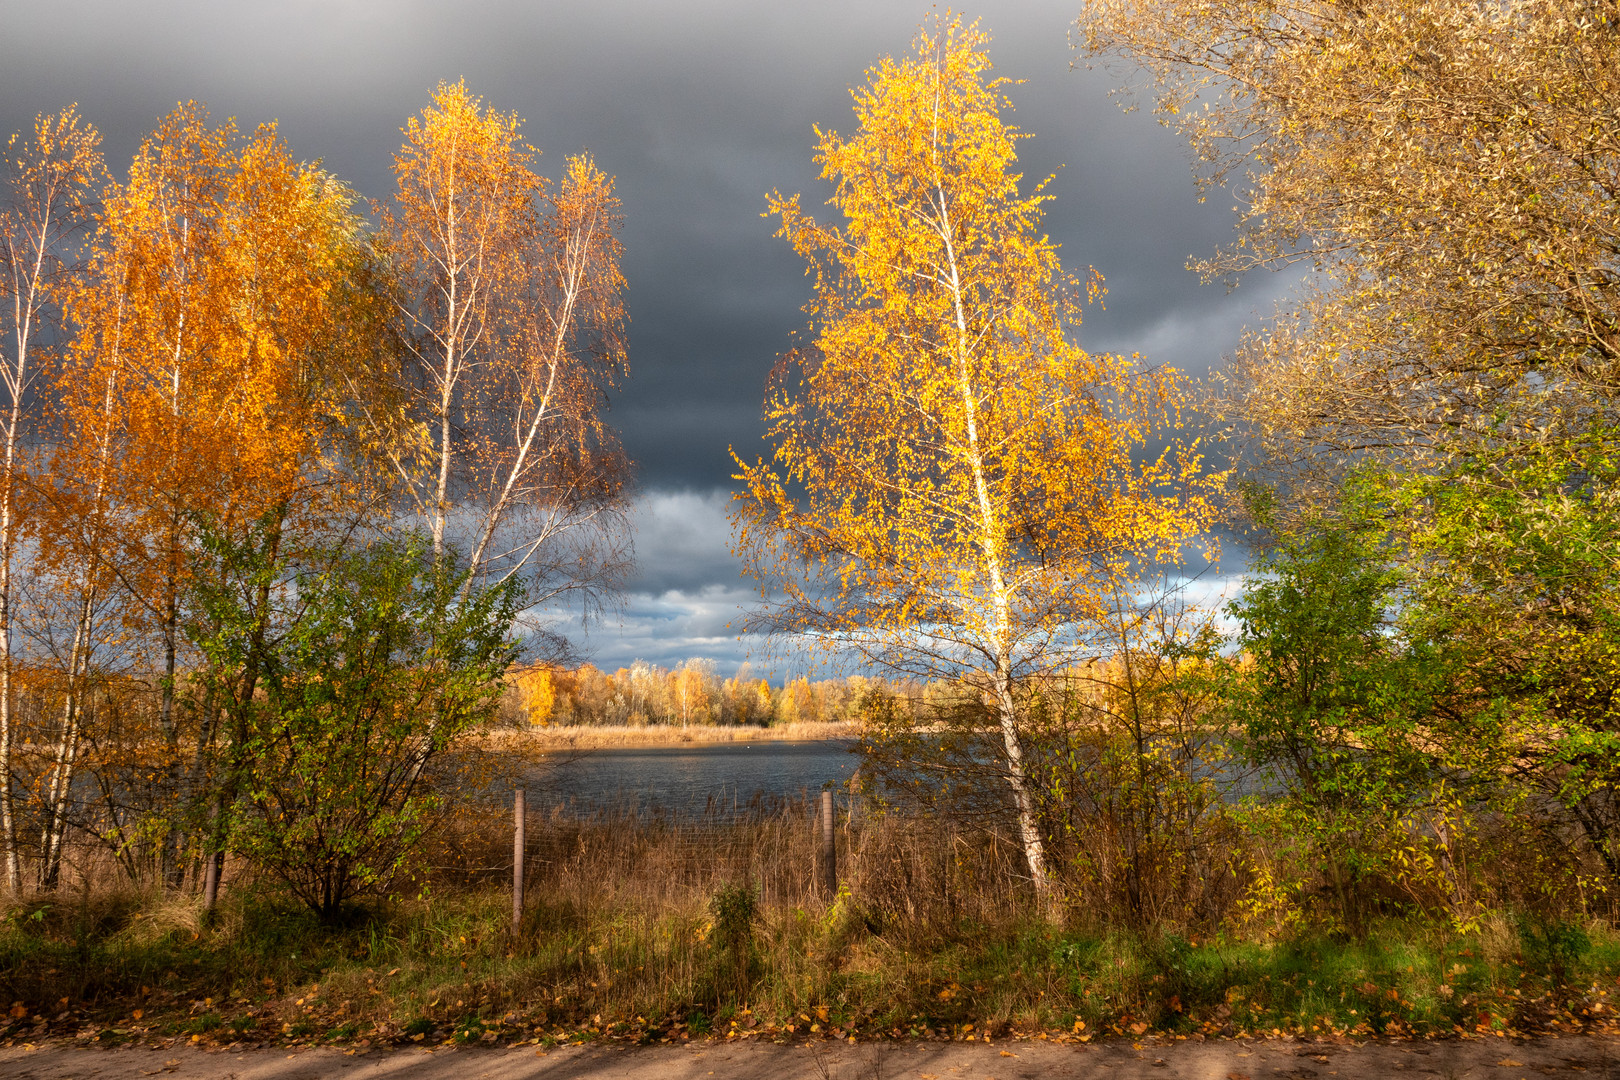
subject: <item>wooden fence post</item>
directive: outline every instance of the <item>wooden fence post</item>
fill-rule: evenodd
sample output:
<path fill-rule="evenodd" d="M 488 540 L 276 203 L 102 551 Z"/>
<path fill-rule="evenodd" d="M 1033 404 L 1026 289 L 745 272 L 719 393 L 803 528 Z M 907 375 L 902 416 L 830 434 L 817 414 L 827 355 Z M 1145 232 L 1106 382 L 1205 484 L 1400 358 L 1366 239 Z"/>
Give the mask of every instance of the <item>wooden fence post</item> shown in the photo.
<path fill-rule="evenodd" d="M 830 789 L 822 791 L 821 802 L 821 833 L 820 854 L 821 876 L 826 889 L 830 895 L 835 895 L 838 887 L 834 821 L 834 800 L 832 791 Z"/>
<path fill-rule="evenodd" d="M 524 868 L 526 841 L 526 811 L 524 790 L 520 788 L 514 791 L 514 851 L 512 929 L 514 936 L 520 932 L 524 903 Z"/>

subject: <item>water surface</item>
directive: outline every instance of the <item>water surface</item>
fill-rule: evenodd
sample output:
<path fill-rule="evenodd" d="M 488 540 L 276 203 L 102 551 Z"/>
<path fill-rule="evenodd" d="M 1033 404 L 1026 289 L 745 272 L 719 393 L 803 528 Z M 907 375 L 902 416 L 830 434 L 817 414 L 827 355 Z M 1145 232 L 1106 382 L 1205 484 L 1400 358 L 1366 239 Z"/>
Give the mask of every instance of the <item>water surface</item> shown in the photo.
<path fill-rule="evenodd" d="M 842 789 L 853 774 L 859 758 L 850 752 L 851 740 L 838 739 L 805 741 L 760 740 L 755 742 L 663 745 L 585 750 L 535 772 L 530 778 L 529 805 L 545 810 L 561 807 L 580 813 L 608 810 L 686 816 L 708 813 L 739 813 L 816 793 L 829 784 Z"/>

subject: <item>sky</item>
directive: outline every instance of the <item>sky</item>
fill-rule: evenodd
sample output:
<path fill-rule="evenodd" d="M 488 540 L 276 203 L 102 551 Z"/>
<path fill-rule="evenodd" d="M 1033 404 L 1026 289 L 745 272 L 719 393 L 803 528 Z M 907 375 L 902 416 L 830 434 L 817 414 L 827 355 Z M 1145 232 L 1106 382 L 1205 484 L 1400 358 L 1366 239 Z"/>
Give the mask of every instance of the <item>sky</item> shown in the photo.
<path fill-rule="evenodd" d="M 757 594 L 730 553 L 731 448 L 748 458 L 766 451 L 760 414 L 767 372 L 805 320 L 799 308 L 810 296 L 802 264 L 761 215 L 769 191 L 802 192 L 812 208 L 830 195 L 813 163 L 814 125 L 853 132 L 850 90 L 882 56 L 905 54 L 928 5 L 889 0 L 767 5 L 754 0 L 610 0 L 588 4 L 533 0 L 331 0 L 237 4 L 206 0 L 0 0 L 0 133 L 28 129 L 35 115 L 74 103 L 102 131 L 108 164 L 122 174 L 142 137 L 180 100 L 196 99 L 246 128 L 274 119 L 295 156 L 319 161 L 369 199 L 388 199 L 401 128 L 443 80 L 462 79 L 492 107 L 522 116 L 542 172 L 555 176 L 567 155 L 586 149 L 616 180 L 623 207 L 631 375 L 609 412 L 638 468 L 634 523 L 637 563 L 620 610 L 576 633 L 594 662 L 611 670 L 639 658 L 670 666 L 689 656 L 712 658 L 722 674 L 749 657 L 768 670 L 792 663 L 763 653 L 731 629 Z M 1072 271 L 1094 266 L 1108 282 L 1107 309 L 1088 312 L 1079 343 L 1095 351 L 1135 352 L 1203 377 L 1233 352 L 1243 327 L 1264 321 L 1282 295 L 1278 278 L 1202 285 L 1185 263 L 1233 239 L 1231 198 L 1218 191 L 1200 204 L 1185 144 L 1144 110 L 1127 113 L 1109 92 L 1132 78 L 1125 68 L 1091 68 L 1069 46 L 1070 5 L 1004 0 L 960 11 L 989 31 L 996 73 L 1015 80 L 1013 124 L 1032 135 L 1018 150 L 1027 184 L 1055 173 L 1044 224 Z M 1231 555 L 1201 586 L 1220 591 L 1234 576 Z"/>

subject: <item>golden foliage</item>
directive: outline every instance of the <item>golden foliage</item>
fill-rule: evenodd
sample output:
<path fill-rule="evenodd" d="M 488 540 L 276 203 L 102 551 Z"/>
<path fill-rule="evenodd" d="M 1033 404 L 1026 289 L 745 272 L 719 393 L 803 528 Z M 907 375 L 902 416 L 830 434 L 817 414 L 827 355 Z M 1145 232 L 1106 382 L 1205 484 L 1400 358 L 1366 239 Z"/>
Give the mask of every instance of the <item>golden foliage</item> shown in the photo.
<path fill-rule="evenodd" d="M 1213 513 L 1195 454 L 1179 445 L 1138 467 L 1131 452 L 1173 433 L 1179 421 L 1180 377 L 1171 369 L 1144 370 L 1132 359 L 1088 353 L 1072 342 L 1082 284 L 1064 274 L 1054 245 L 1038 230 L 1043 194 L 1020 195 L 1014 150 L 1017 133 L 1000 121 L 1005 81 L 991 78 L 980 31 L 953 22 L 921 33 L 916 57 L 882 62 L 855 96 L 860 133 L 850 140 L 822 133 L 817 155 L 845 225 L 824 224 L 803 213 L 797 197 L 772 196 L 771 209 L 815 276 L 812 344 L 785 356 L 773 376 L 767 411 L 774 458 L 741 465 L 737 545 L 758 577 L 789 590 L 790 602 L 774 611 L 780 629 L 809 632 L 830 649 L 853 646 L 906 668 L 912 654 L 933 674 L 935 649 L 974 671 L 1037 663 L 1061 629 L 1099 614 L 1103 588 L 1141 559 L 1171 558 Z M 949 640 L 929 643 L 920 628 L 950 627 Z"/>
<path fill-rule="evenodd" d="M 325 389 L 318 380 L 355 242 L 346 192 L 317 170 L 295 162 L 270 126 L 244 139 L 230 123 L 215 129 L 195 103 L 179 106 L 141 146 L 126 183 L 108 189 L 95 242 L 93 269 L 67 297 L 68 312 L 79 331 L 55 391 L 64 435 L 49 466 L 60 517 L 81 522 L 101 521 L 108 505 L 117 508 L 121 553 L 137 576 L 149 569 L 165 579 L 180 572 L 179 543 L 185 513 L 203 512 L 238 523 L 297 501 L 320 449 Z"/>
<path fill-rule="evenodd" d="M 530 726 L 544 726 L 550 723 L 557 697 L 557 685 L 554 671 L 548 667 L 537 665 L 518 672 L 514 677 L 519 690 L 525 717 Z"/>
<path fill-rule="evenodd" d="M 488 108 L 461 83 L 443 83 L 421 115 L 410 120 L 395 166 L 399 192 L 383 213 L 386 242 L 399 285 L 396 307 L 414 388 L 408 414 L 416 433 L 415 454 L 398 453 L 394 464 L 407 498 L 432 531 L 436 556 L 444 553 L 453 516 L 473 523 L 462 543 L 477 574 L 524 575 L 536 603 L 566 589 L 589 595 L 621 572 L 622 489 L 629 469 L 615 434 L 600 416 L 605 394 L 625 372 L 623 289 L 618 235 L 620 208 L 612 179 L 587 154 L 571 157 L 555 190 L 532 169 L 538 152 L 520 138 L 520 118 Z"/>
<path fill-rule="evenodd" d="M 773 459 L 740 464 L 736 544 L 768 599 L 752 626 L 794 634 L 909 675 L 959 675 L 981 692 L 1006 733 L 1010 778 L 1023 806 L 1014 683 L 1033 672 L 1061 667 L 1087 648 L 1085 627 L 1104 618 L 1117 584 L 1144 561 L 1172 560 L 1214 513 L 1196 452 L 1176 442 L 1182 381 L 1174 370 L 1145 368 L 1138 359 L 1088 353 L 1072 341 L 1082 299 L 1102 287 L 1064 273 L 1055 246 L 1040 229 L 1042 189 L 1021 193 L 1014 149 L 1021 135 L 1002 121 L 1007 81 L 991 76 L 983 32 L 944 18 L 923 26 L 913 57 L 883 60 L 854 94 L 859 130 L 851 139 L 820 131 L 816 157 L 844 223 L 818 222 L 794 198 L 773 194 L 769 208 L 814 275 L 810 344 L 783 357 L 773 376 L 766 408 Z M 1167 440 L 1170 448 L 1140 464 L 1132 456 Z"/>
<path fill-rule="evenodd" d="M 1092 55 L 1118 54 L 1144 66 L 1160 118 L 1189 138 L 1210 183 L 1232 183 L 1241 233 L 1237 245 L 1199 266 L 1211 275 L 1307 260 L 1324 274 L 1269 330 L 1251 335 L 1216 406 L 1220 414 L 1251 429 L 1283 460 L 1382 454 L 1404 462 L 1504 435 L 1519 439 L 1586 424 L 1595 410 L 1611 414 L 1620 379 L 1620 281 L 1614 253 L 1620 238 L 1620 59 L 1613 6 L 1578 0 L 1522 0 L 1464 4 L 1414 0 L 1250 2 L 1246 0 L 1087 0 L 1078 28 Z"/>

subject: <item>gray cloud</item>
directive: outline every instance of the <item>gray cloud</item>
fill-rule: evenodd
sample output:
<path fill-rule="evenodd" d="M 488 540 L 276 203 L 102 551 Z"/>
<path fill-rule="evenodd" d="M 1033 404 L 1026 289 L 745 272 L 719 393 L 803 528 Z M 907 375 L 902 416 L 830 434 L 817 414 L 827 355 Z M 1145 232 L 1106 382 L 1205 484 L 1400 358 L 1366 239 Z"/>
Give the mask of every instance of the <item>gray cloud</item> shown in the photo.
<path fill-rule="evenodd" d="M 714 658 L 721 673 L 728 673 L 745 660 L 760 661 L 764 655 L 761 642 L 741 640 L 739 633 L 743 613 L 758 597 L 751 582 L 739 580 L 740 564 L 731 554 L 730 491 L 707 490 L 647 492 L 636 500 L 634 515 L 638 567 L 628 583 L 623 607 L 589 634 L 585 644 L 597 664 L 611 670 L 641 659 L 671 667 L 691 656 Z"/>
<path fill-rule="evenodd" d="M 613 403 L 613 416 L 640 465 L 644 491 L 638 546 L 646 562 L 625 611 L 625 636 L 653 660 L 659 641 L 725 650 L 713 612 L 735 601 L 735 565 L 724 552 L 723 509 L 708 492 L 730 486 L 729 445 L 748 458 L 761 451 L 759 411 L 766 373 L 802 321 L 809 286 L 797 259 L 760 216 L 768 190 L 802 191 L 811 206 L 827 196 L 811 159 L 814 123 L 848 132 L 853 126 L 848 89 L 884 54 L 904 52 L 927 4 L 851 0 L 815 5 L 758 4 L 742 0 L 613 0 L 586 5 L 521 0 L 220 3 L 202 0 L 118 4 L 97 0 L 60 0 L 52 4 L 11 4 L 0 46 L 0 129 L 16 130 L 73 100 L 105 133 L 109 162 L 121 170 L 157 117 L 185 97 L 206 100 L 217 117 L 236 116 L 246 126 L 276 118 L 296 155 L 323 162 L 368 197 L 386 198 L 401 126 L 441 80 L 462 77 L 493 106 L 525 116 L 544 171 L 556 174 L 564 155 L 587 147 L 617 179 L 624 204 L 632 378 Z M 1094 265 L 1109 279 L 1107 310 L 1092 312 L 1081 335 L 1088 347 L 1148 354 L 1194 372 L 1206 371 L 1234 347 L 1239 326 L 1263 316 L 1275 291 L 1268 283 L 1232 294 L 1199 285 L 1184 263 L 1229 239 L 1231 218 L 1221 197 L 1199 205 L 1182 143 L 1143 114 L 1125 115 L 1107 96 L 1119 75 L 1073 68 L 1066 33 L 1072 10 L 1048 0 L 1010 0 L 984 12 L 998 73 L 1017 79 L 1014 122 L 1035 135 L 1019 149 L 1029 183 L 1054 172 L 1046 226 L 1074 270 Z"/>
<path fill-rule="evenodd" d="M 714 659 L 720 674 L 729 675 L 744 661 L 752 660 L 757 664 L 761 654 L 756 643 L 740 641 L 736 629 L 741 609 L 755 597 L 751 588 L 712 584 L 696 591 L 672 590 L 658 594 L 631 592 L 619 619 L 602 625 L 583 639 L 592 661 L 610 672 L 640 659 L 672 668 L 691 656 Z"/>
<path fill-rule="evenodd" d="M 711 583 L 736 584 L 739 565 L 730 554 L 731 527 L 728 515 L 732 503 L 729 490 L 712 490 L 704 492 L 684 491 L 651 492 L 637 499 L 633 518 L 636 536 L 637 568 L 628 585 L 634 591 L 657 594 L 672 590 L 698 591 Z"/>

